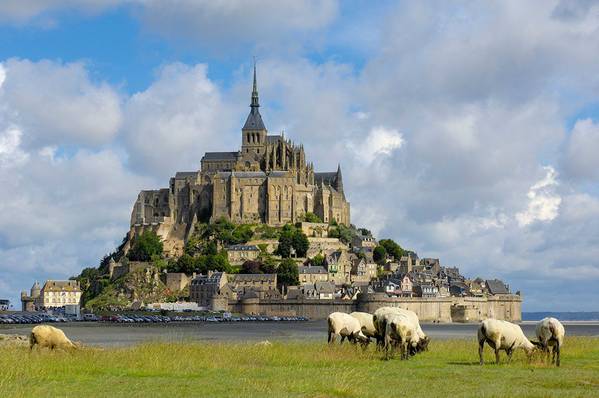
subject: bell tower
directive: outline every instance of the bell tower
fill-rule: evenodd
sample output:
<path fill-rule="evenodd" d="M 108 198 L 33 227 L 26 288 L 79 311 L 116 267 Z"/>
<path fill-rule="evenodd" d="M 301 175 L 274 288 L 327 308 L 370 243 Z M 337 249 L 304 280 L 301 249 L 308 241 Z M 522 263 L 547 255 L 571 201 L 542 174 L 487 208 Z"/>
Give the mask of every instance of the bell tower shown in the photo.
<path fill-rule="evenodd" d="M 264 155 L 266 144 L 267 131 L 259 111 L 259 100 L 257 87 L 256 70 L 256 65 L 254 61 L 253 88 L 251 96 L 250 112 L 242 129 L 242 153 L 244 154 L 253 152 L 259 155 Z"/>

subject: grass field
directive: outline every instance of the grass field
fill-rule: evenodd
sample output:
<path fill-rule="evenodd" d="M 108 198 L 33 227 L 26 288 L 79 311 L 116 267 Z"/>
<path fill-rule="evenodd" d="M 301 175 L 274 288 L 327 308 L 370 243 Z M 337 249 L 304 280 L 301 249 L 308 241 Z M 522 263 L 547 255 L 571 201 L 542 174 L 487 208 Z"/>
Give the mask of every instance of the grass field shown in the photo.
<path fill-rule="evenodd" d="M 459 340 L 433 341 L 429 351 L 405 361 L 394 359 L 386 362 L 372 346 L 365 352 L 349 345 L 329 347 L 324 343 L 310 342 L 275 343 L 271 346 L 260 346 L 250 343 L 224 343 L 220 344 L 180 343 L 175 344 L 153 343 L 122 349 L 84 349 L 74 352 L 29 351 L 25 348 L 0 348 L 0 397 L 57 397 L 61 396 L 150 397 L 158 396 L 175 397 L 183 396 L 224 397 L 399 397 L 403 396 L 444 397 L 470 396 L 487 397 L 599 397 L 599 338 L 572 337 L 567 339 L 562 354 L 562 366 L 557 368 L 544 364 L 538 358 L 529 364 L 523 352 L 515 352 L 512 364 L 478 366 L 477 347 L 475 341 Z M 486 347 L 486 360 L 492 362 L 492 351 Z"/>

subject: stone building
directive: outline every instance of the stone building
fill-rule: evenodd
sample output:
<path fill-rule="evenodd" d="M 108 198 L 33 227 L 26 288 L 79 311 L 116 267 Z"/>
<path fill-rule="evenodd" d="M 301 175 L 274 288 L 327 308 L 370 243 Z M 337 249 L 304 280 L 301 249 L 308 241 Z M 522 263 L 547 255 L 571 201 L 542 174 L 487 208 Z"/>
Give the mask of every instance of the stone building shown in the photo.
<path fill-rule="evenodd" d="M 207 275 L 198 275 L 191 281 L 190 288 L 190 301 L 196 302 L 203 307 L 210 307 L 213 296 L 220 294 L 221 289 L 228 283 L 227 273 L 221 272 L 215 272 L 209 271 Z"/>
<path fill-rule="evenodd" d="M 57 308 L 64 307 L 67 305 L 79 305 L 82 293 L 78 281 L 72 280 L 59 281 L 47 280 L 41 290 L 35 306 L 39 309 L 44 308 Z"/>
<path fill-rule="evenodd" d="M 259 256 L 260 252 L 259 248 L 255 245 L 240 245 L 233 245 L 226 248 L 228 260 L 232 265 L 240 265 L 249 260 L 256 260 Z"/>
<path fill-rule="evenodd" d="M 299 276 L 299 280 L 300 284 L 313 283 L 320 281 L 325 282 L 329 280 L 329 275 L 327 271 L 324 267 L 320 266 L 311 266 L 298 266 Z"/>
<path fill-rule="evenodd" d="M 214 221 L 224 217 L 236 223 L 265 223 L 274 227 L 301 221 L 307 212 L 315 213 L 325 224 L 334 220 L 341 224 L 350 225 L 350 206 L 345 196 L 340 165 L 335 172 L 316 172 L 312 163 L 307 160 L 303 145 L 294 144 L 282 134 L 270 136 L 261 116 L 255 70 L 249 115 L 241 131 L 241 148 L 233 152 L 208 152 L 202 157 L 199 171 L 179 172 L 172 177 L 168 188 L 141 191 L 133 207 L 131 218 L 131 237 L 147 228 L 151 228 L 163 238 L 165 251 L 174 255 L 181 254 L 185 240 L 193 230 L 193 223 Z"/>

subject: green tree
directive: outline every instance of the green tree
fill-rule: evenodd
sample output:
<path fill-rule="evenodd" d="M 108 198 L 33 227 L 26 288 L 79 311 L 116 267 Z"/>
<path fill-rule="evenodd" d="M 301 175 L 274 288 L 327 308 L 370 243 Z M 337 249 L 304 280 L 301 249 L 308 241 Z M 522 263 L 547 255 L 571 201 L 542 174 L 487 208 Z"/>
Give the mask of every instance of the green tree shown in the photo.
<path fill-rule="evenodd" d="M 139 236 L 135 237 L 132 247 L 128 254 L 128 258 L 133 261 L 150 261 L 154 255 L 162 256 L 163 250 L 163 244 L 160 238 L 154 231 L 146 230 Z"/>
<path fill-rule="evenodd" d="M 259 261 L 247 260 L 242 264 L 241 268 L 240 273 L 245 274 L 261 274 L 263 273 L 262 268 L 263 264 Z"/>
<path fill-rule="evenodd" d="M 300 229 L 296 229 L 293 236 L 292 243 L 298 257 L 305 257 L 308 249 L 309 249 L 309 241 L 306 235 Z"/>
<path fill-rule="evenodd" d="M 176 272 L 180 272 L 188 274 L 190 274 L 196 271 L 196 263 L 195 258 L 187 254 L 184 254 L 178 258 L 176 265 Z"/>
<path fill-rule="evenodd" d="M 405 255 L 405 250 L 401 248 L 401 246 L 391 239 L 383 239 L 379 241 L 379 245 L 385 248 L 387 253 L 392 256 L 397 260 L 400 260 L 401 257 Z"/>
<path fill-rule="evenodd" d="M 384 264 L 384 263 L 386 259 L 386 253 L 387 255 L 386 249 L 382 246 L 378 245 L 380 246 L 376 246 L 373 252 L 373 258 L 376 263 L 380 264 Z"/>
<path fill-rule="evenodd" d="M 287 258 L 288 259 L 283 259 L 277 268 L 277 274 L 278 284 L 284 286 L 295 286 L 299 284 L 299 272 L 298 267 L 294 260 Z"/>
<path fill-rule="evenodd" d="M 293 246 L 295 227 L 287 223 L 282 229 L 279 238 L 279 243 L 277 251 L 280 256 L 284 258 L 289 258 L 291 255 L 291 250 Z"/>

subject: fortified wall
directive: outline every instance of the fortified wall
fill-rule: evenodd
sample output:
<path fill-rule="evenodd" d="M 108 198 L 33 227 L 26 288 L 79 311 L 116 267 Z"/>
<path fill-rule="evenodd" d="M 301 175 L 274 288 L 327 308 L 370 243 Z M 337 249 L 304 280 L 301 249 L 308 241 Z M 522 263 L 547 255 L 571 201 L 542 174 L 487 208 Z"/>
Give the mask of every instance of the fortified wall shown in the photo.
<path fill-rule="evenodd" d="M 266 299 L 250 298 L 232 302 L 222 298 L 214 298 L 212 307 L 216 310 L 227 310 L 232 312 L 256 315 L 277 316 L 303 316 L 313 319 L 324 319 L 331 313 L 336 311 L 349 313 L 355 311 L 373 313 L 377 309 L 384 306 L 398 307 L 414 311 L 423 322 L 440 322 L 444 323 L 455 322 L 465 323 L 470 322 L 478 322 L 487 318 L 493 318 L 516 322 L 521 322 L 521 296 L 512 294 L 486 297 L 408 298 L 391 298 L 384 294 L 360 294 L 357 300 L 334 300 L 300 299 L 295 300 L 279 299 Z"/>

